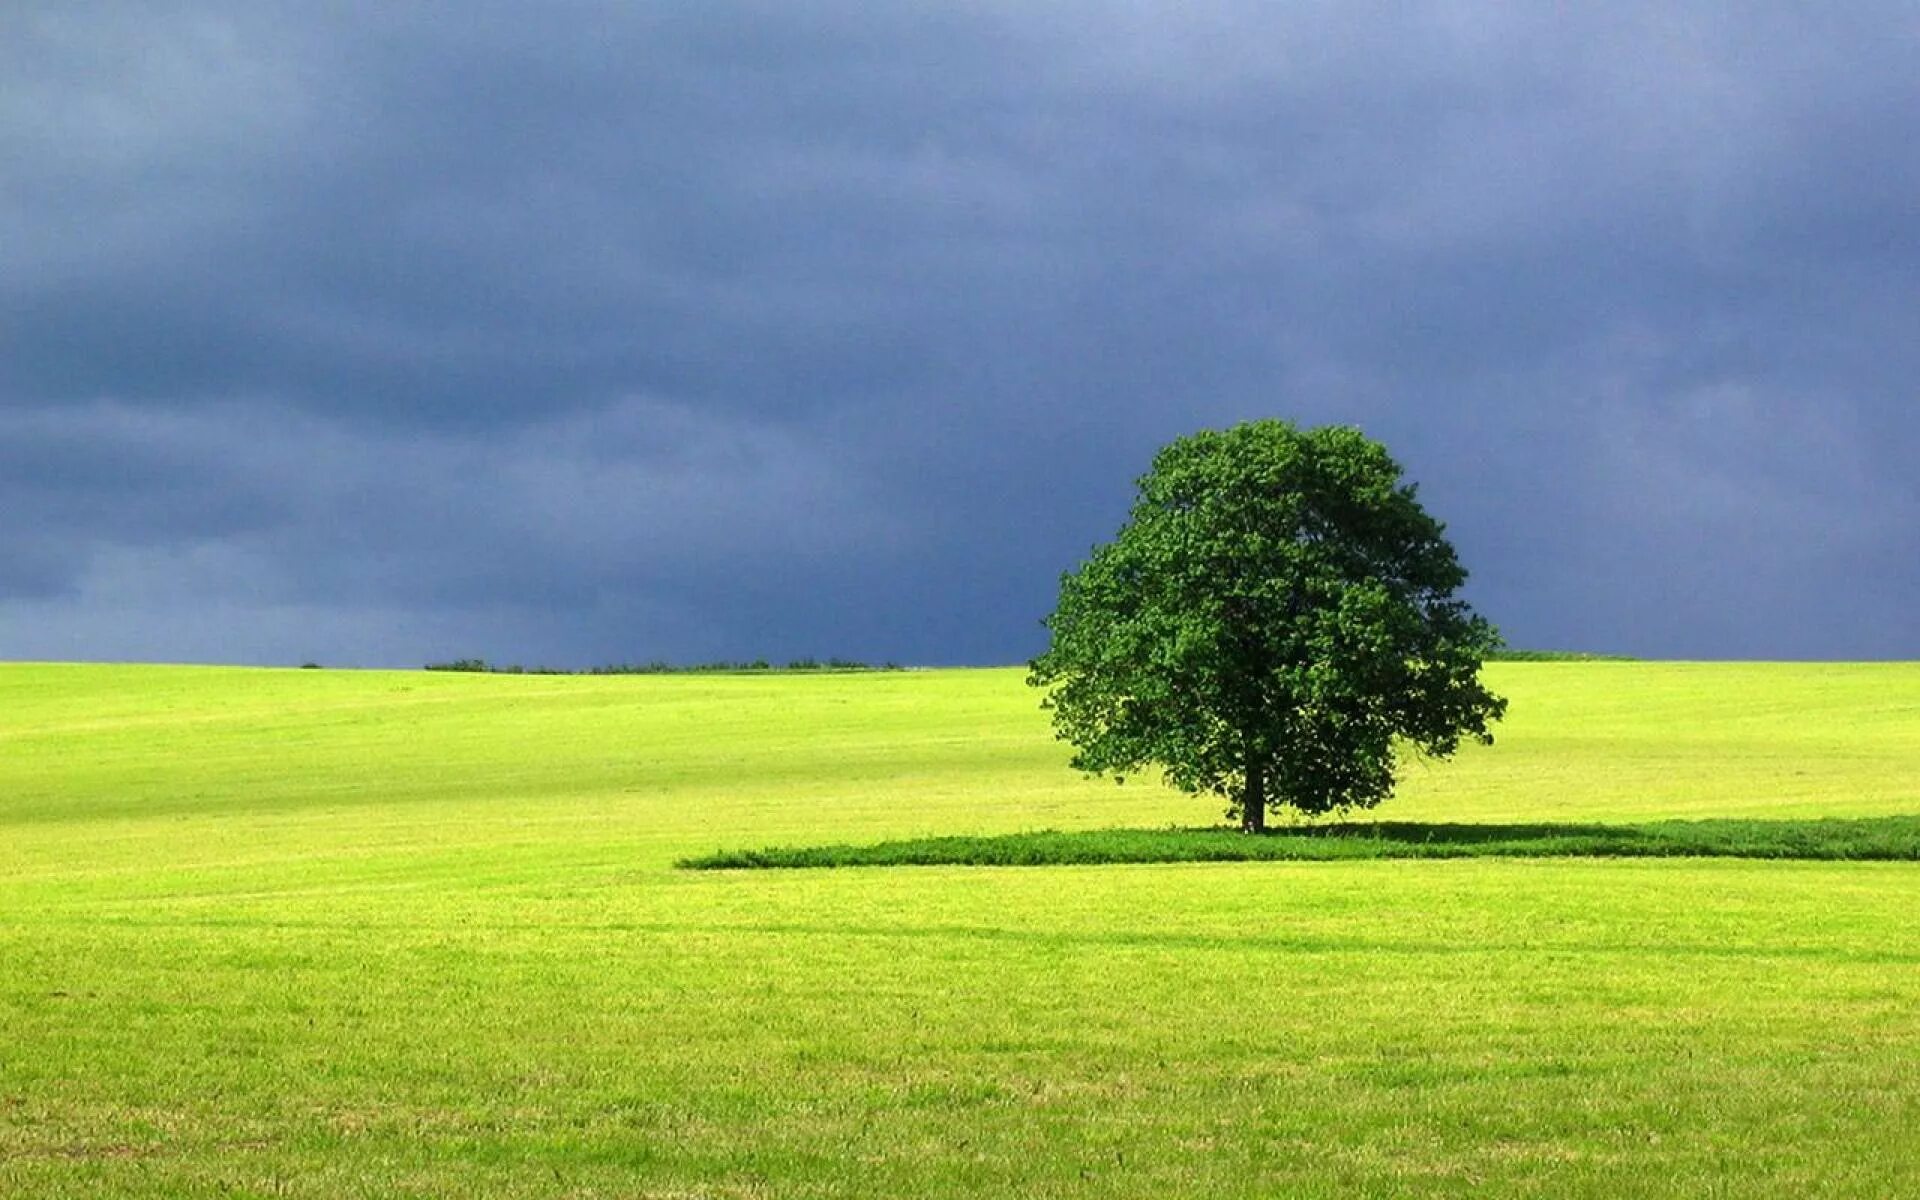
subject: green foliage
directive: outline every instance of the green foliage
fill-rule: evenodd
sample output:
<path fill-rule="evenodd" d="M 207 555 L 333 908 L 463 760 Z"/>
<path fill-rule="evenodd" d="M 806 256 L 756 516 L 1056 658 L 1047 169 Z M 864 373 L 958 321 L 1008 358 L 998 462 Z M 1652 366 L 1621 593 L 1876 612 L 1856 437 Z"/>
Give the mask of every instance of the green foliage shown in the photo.
<path fill-rule="evenodd" d="M 1158 453 L 1125 527 L 1063 581 L 1048 650 L 1031 664 L 1030 684 L 1047 688 L 1057 734 L 1077 747 L 1074 765 L 1089 773 L 1123 776 L 1155 763 L 1182 791 L 1220 794 L 1248 830 L 1261 829 L 1269 802 L 1308 814 L 1373 807 L 1391 793 L 1399 739 L 1431 757 L 1449 757 L 1466 736 L 1486 743 L 1506 705 L 1477 679 L 1483 657 L 1500 643 L 1494 628 L 1454 595 L 1467 577 L 1438 522 L 1425 512 L 1385 449 L 1350 427 L 1300 428 L 1270 419 L 1182 438 Z"/>
<path fill-rule="evenodd" d="M 902 839 L 863 845 L 832 845 L 723 851 L 680 859 L 680 868 L 702 870 L 884 866 L 1029 866 L 1248 861 L 1322 861 L 1368 859 L 1498 857 L 1697 857 L 1861 861 L 1920 861 L 1920 815 L 1854 819 L 1665 821 L 1636 824 L 1525 824 L 1353 823 L 1295 827 L 1251 838 L 1218 828 L 1045 831 L 988 836 Z"/>

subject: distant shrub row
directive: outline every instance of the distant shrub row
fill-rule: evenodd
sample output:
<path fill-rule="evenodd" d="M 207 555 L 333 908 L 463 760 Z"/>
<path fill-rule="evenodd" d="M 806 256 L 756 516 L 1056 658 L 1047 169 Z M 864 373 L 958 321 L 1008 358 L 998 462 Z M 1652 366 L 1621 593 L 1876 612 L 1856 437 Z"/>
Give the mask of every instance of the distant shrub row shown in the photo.
<path fill-rule="evenodd" d="M 763 659 L 736 661 L 723 660 L 696 664 L 676 664 L 658 660 L 646 663 L 628 663 L 579 668 L 493 664 L 478 658 L 466 658 L 424 665 L 427 671 L 436 671 L 526 675 L 643 675 L 701 673 L 758 673 L 896 671 L 905 669 L 895 661 L 877 664 L 842 658 L 817 659 L 808 657 L 790 660 L 783 664 Z"/>
<path fill-rule="evenodd" d="M 1638 661 L 1630 656 L 1574 651 L 1502 648 L 1488 653 L 1484 661 L 1539 662 Z"/>

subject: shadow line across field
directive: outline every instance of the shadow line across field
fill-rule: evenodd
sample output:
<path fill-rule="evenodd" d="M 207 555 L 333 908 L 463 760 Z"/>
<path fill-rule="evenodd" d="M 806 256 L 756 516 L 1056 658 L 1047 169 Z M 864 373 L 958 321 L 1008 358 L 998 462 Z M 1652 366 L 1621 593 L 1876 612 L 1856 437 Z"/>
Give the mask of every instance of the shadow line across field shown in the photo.
<path fill-rule="evenodd" d="M 873 843 L 732 850 L 683 859 L 677 865 L 690 870 L 904 866 L 1038 866 L 1200 862 L 1307 861 L 1403 858 L 1528 857 L 1717 857 L 1835 861 L 1920 861 L 1920 814 L 1857 819 L 1759 820 L 1676 820 L 1629 824 L 1579 823 L 1513 823 L 1341 822 L 1284 826 L 1256 836 L 1221 827 L 1027 832 L 1001 835 L 926 837 Z"/>

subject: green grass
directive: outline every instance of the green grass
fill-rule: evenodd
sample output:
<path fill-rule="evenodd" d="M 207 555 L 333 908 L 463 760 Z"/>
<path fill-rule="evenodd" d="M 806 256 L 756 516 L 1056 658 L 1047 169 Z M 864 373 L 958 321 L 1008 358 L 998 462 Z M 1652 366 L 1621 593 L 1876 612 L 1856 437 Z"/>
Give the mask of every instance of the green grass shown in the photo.
<path fill-rule="evenodd" d="M 1633 824 L 1488 825 L 1390 822 L 1322 824 L 1276 829 L 1255 837 L 1219 827 L 1151 830 L 1040 831 L 989 836 L 902 839 L 862 845 L 845 844 L 724 851 L 682 858 L 676 865 L 699 870 L 822 868 L 865 866 L 1034 866 L 1211 862 L 1331 861 L 1400 858 L 1534 857 L 1714 857 L 1832 861 L 1920 861 L 1920 815 L 1863 819 L 1670 821 Z"/>
<path fill-rule="evenodd" d="M 0 1196 L 433 1196 L 1902 1195 L 1920 1179 L 1920 867 L 1898 862 L 1496 858 L 803 872 L 676 872 L 674 860 L 722 847 L 1195 825 L 1218 814 L 1152 784 L 1081 780 L 1012 670 L 799 677 L 555 677 L 180 668 L 0 666 Z M 1514 704 L 1498 745 L 1412 768 L 1385 821 L 1482 825 L 1890 819 L 1920 812 L 1920 666 L 1606 663 L 1499 663 L 1489 675 Z"/>

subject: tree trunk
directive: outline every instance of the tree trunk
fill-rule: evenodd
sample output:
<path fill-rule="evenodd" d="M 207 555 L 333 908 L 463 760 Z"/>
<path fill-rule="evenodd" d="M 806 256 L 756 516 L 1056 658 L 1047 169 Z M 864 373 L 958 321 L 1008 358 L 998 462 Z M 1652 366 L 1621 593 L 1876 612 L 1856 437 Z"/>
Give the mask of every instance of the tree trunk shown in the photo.
<path fill-rule="evenodd" d="M 1242 831 L 1251 835 L 1265 832 L 1266 802 L 1264 771 L 1264 764 L 1257 760 L 1249 760 L 1245 772 L 1245 785 L 1242 806 Z"/>

